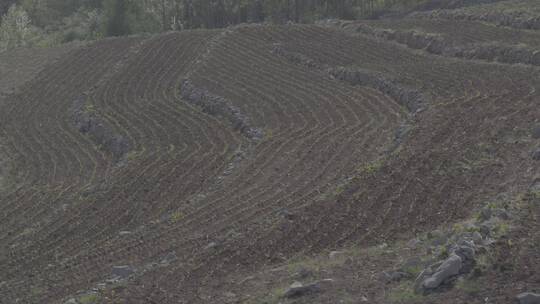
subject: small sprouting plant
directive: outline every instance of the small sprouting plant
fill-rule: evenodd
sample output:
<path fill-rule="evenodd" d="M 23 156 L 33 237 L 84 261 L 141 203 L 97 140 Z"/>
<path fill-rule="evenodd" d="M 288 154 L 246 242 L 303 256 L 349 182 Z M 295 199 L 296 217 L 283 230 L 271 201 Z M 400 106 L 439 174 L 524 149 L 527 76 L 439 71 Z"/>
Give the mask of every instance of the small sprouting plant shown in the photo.
<path fill-rule="evenodd" d="M 377 160 L 372 162 L 371 162 L 358 169 L 359 172 L 361 172 L 369 174 L 373 174 L 379 170 L 383 165 L 383 161 L 381 160 Z"/>
<path fill-rule="evenodd" d="M 185 217 L 185 214 L 183 212 L 179 211 L 175 211 L 171 216 L 171 221 L 173 222 L 177 222 L 181 220 Z"/>

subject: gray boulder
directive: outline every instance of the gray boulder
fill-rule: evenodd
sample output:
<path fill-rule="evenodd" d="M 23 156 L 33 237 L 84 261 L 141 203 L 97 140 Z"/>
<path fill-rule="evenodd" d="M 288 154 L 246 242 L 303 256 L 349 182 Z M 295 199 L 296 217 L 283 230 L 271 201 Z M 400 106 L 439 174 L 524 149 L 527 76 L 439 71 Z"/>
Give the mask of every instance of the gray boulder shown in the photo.
<path fill-rule="evenodd" d="M 296 298 L 312 294 L 321 292 L 321 287 L 319 283 L 313 283 L 306 285 L 304 285 L 298 282 L 294 282 L 290 287 L 284 294 L 283 297 L 286 298 Z"/>
<path fill-rule="evenodd" d="M 474 260 L 475 252 L 475 247 L 474 242 L 467 240 L 463 239 L 459 241 L 457 246 L 453 248 L 452 252 L 457 255 L 461 257 L 463 261 L 468 260 Z"/>
<path fill-rule="evenodd" d="M 128 277 L 132 274 L 134 273 L 134 269 L 132 267 L 123 265 L 125 266 L 113 266 L 112 275 L 118 277 L 122 278 L 126 278 Z"/>
<path fill-rule="evenodd" d="M 459 274 L 462 266 L 463 262 L 462 258 L 457 254 L 453 254 L 447 259 L 437 268 L 433 274 L 423 281 L 422 286 L 425 289 L 433 289 L 438 287 L 446 280 L 451 277 Z"/>
<path fill-rule="evenodd" d="M 518 304 L 540 304 L 540 294 L 530 293 L 531 292 L 527 292 L 519 294 L 516 298 Z"/>
<path fill-rule="evenodd" d="M 214 242 L 209 243 L 206 247 L 205 245 L 204 250 L 208 250 L 217 248 L 218 247 L 218 243 Z"/>

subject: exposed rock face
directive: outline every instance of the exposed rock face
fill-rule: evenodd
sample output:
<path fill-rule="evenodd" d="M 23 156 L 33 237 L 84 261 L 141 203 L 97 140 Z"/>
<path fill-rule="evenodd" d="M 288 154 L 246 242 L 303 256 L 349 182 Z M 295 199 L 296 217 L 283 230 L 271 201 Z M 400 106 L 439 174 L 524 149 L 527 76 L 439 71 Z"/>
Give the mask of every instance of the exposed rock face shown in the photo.
<path fill-rule="evenodd" d="M 261 129 L 252 127 L 249 119 L 246 115 L 242 114 L 240 110 L 234 106 L 230 104 L 227 100 L 222 97 L 212 94 L 205 89 L 195 87 L 191 81 L 186 78 L 182 83 L 180 90 L 181 90 L 181 95 L 184 100 L 201 108 L 204 113 L 216 116 L 221 116 L 230 122 L 235 130 L 237 130 L 249 139 L 258 140 L 262 139 L 264 135 Z"/>

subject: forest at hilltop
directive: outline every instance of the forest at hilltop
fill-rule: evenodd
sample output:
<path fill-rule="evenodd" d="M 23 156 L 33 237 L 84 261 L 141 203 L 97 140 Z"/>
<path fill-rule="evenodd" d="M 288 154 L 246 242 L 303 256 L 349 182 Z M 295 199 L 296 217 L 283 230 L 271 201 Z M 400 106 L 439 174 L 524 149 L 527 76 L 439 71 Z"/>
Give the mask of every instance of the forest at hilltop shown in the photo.
<path fill-rule="evenodd" d="M 35 46 L 46 47 L 77 40 L 92 40 L 109 36 L 119 36 L 142 33 L 154 33 L 167 31 L 200 28 L 220 28 L 235 24 L 268 22 L 279 23 L 291 22 L 298 23 L 308 23 L 327 18 L 352 19 L 373 18 L 384 14 L 406 12 L 411 9 L 425 6 L 426 8 L 456 6 L 469 3 L 490 2 L 495 0 L 276 0 L 7 0 L 0 3 L 0 14 L 2 21 L 0 28 L 0 50 L 21 46 Z"/>

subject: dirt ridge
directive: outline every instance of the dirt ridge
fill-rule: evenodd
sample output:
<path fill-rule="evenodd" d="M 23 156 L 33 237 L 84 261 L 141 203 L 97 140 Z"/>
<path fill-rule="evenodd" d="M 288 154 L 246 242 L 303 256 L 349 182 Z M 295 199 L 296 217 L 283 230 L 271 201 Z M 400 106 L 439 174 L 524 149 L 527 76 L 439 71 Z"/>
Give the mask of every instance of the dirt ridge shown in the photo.
<path fill-rule="evenodd" d="M 421 32 L 414 30 L 396 30 L 384 28 L 377 28 L 369 25 L 358 23 L 344 23 L 338 26 L 345 27 L 349 30 L 376 38 L 398 43 L 406 46 L 412 49 L 423 50 L 431 54 L 471 60 L 479 60 L 509 64 L 523 64 L 527 65 L 540 66 L 540 51 L 524 44 L 518 45 L 512 45 L 493 42 L 472 43 L 460 45 L 450 42 L 441 35 Z"/>
<path fill-rule="evenodd" d="M 89 135 L 94 142 L 102 149 L 110 153 L 115 161 L 119 161 L 127 154 L 130 149 L 131 145 L 127 139 L 121 135 L 115 133 L 111 127 L 99 114 L 91 104 L 89 103 L 86 95 L 82 95 L 74 101 L 73 110 L 73 121 L 79 132 Z"/>
<path fill-rule="evenodd" d="M 215 116 L 220 116 L 226 119 L 232 125 L 233 129 L 238 131 L 249 139 L 256 141 L 262 139 L 264 135 L 263 131 L 258 128 L 252 126 L 250 119 L 237 108 L 224 98 L 211 93 L 206 89 L 197 87 L 188 79 L 183 79 L 180 89 L 182 99 L 201 108 L 204 113 Z"/>
<path fill-rule="evenodd" d="M 470 13 L 462 10 L 440 9 L 442 10 L 437 10 L 425 12 L 414 12 L 408 16 L 412 18 L 425 19 L 443 19 L 459 21 L 461 20 L 489 22 L 501 26 L 506 26 L 518 29 L 540 30 L 540 16 L 528 16 L 518 12 L 509 13 L 494 11 L 490 11 L 480 14 Z"/>
<path fill-rule="evenodd" d="M 347 82 L 352 85 L 361 85 L 371 87 L 392 98 L 399 104 L 403 106 L 411 113 L 416 113 L 425 109 L 428 103 L 426 97 L 420 92 L 414 89 L 402 85 L 397 82 L 386 77 L 379 73 L 365 69 L 354 67 L 333 66 L 319 63 L 305 55 L 295 52 L 288 51 L 278 45 L 273 48 L 272 52 L 281 56 L 294 63 L 321 70 L 336 79 Z"/>

